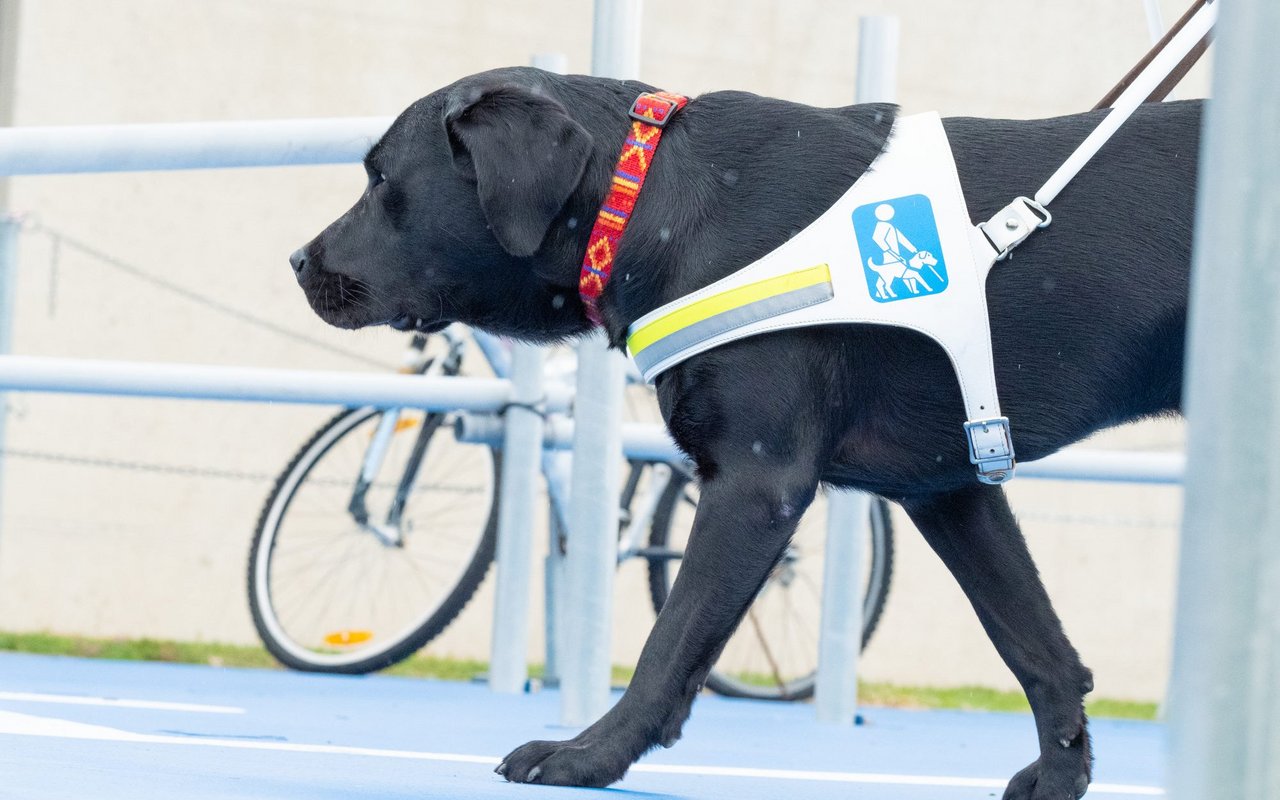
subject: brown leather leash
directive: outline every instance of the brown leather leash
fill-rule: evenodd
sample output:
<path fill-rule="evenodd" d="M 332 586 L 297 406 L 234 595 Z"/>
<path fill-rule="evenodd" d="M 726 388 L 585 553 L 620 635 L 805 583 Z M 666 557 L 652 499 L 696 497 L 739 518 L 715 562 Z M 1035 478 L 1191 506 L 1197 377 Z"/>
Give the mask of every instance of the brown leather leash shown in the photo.
<path fill-rule="evenodd" d="M 1178 20 L 1132 70 L 1095 105 L 1094 110 L 1110 108 L 1121 94 L 1134 80 L 1186 25 L 1199 9 L 1213 0 L 1196 0 L 1185 14 Z M 1208 48 L 1212 35 L 1207 33 L 1204 38 L 1184 57 L 1177 67 L 1152 93 L 1144 102 L 1162 102 L 1197 62 Z"/>

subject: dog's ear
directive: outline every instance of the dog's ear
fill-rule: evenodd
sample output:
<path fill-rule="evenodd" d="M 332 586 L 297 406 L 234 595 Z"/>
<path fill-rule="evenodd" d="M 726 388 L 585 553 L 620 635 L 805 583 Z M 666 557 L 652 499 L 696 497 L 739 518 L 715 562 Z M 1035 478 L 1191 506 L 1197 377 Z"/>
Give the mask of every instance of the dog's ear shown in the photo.
<path fill-rule="evenodd" d="M 481 209 L 501 246 L 514 256 L 530 256 L 537 251 L 552 223 L 579 184 L 587 164 L 593 141 L 591 135 L 568 115 L 564 107 L 554 99 L 524 87 L 504 85 L 471 92 L 451 99 L 445 110 L 445 123 L 456 167 L 476 183 Z"/>

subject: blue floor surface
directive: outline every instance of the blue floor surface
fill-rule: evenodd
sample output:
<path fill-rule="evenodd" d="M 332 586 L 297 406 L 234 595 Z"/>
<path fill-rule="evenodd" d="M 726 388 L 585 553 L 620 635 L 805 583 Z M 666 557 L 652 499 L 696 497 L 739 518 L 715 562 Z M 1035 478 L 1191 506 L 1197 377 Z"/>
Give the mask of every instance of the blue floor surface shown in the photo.
<path fill-rule="evenodd" d="M 701 697 L 677 747 L 648 755 L 620 783 L 606 790 L 510 785 L 491 772 L 500 757 L 529 738 L 565 739 L 575 731 L 556 726 L 559 697 L 552 691 L 520 696 L 496 695 L 479 685 L 377 677 L 349 678 L 283 672 L 0 654 L 0 798 L 51 798 L 293 798 L 315 800 L 358 798 L 504 798 L 512 800 L 689 798 L 694 799 L 857 798 L 861 800 L 950 800 L 1001 797 L 1003 781 L 1035 757 L 1035 729 L 1030 715 L 866 709 L 866 726 L 820 725 L 807 704 L 774 704 Z M 1151 723 L 1094 721 L 1097 762 L 1090 798 L 1161 796 L 1164 730 Z"/>

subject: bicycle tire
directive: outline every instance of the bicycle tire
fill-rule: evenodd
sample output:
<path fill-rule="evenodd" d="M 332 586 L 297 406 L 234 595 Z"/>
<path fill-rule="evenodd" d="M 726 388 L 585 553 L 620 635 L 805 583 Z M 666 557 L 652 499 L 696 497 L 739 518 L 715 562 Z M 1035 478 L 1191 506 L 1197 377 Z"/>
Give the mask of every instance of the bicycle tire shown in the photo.
<path fill-rule="evenodd" d="M 893 530 L 888 504 L 883 498 L 873 497 L 871 505 L 870 558 L 863 607 L 862 649 L 866 647 L 879 624 L 886 602 L 891 581 L 894 561 Z M 723 672 L 714 669 L 709 673 L 705 686 L 713 692 L 728 697 L 782 701 L 797 701 L 812 698 L 816 681 L 816 671 L 786 682 L 785 687 L 759 685 L 738 680 Z M 677 508 L 683 497 L 689 478 L 676 474 L 668 486 L 656 509 L 650 530 L 650 547 L 656 551 L 666 550 Z M 648 565 L 649 591 L 655 613 L 660 612 L 668 596 L 673 579 L 668 558 L 651 558 Z"/>
<path fill-rule="evenodd" d="M 270 598 L 270 561 L 273 553 L 268 551 L 266 567 L 259 565 L 259 555 L 265 540 L 274 548 L 276 540 L 272 527 L 278 529 L 293 495 L 306 479 L 308 473 L 343 436 L 357 429 L 360 422 L 380 413 L 379 409 L 368 407 L 350 407 L 342 410 L 320 427 L 296 453 L 277 479 L 258 518 L 248 561 L 247 580 L 251 616 L 259 637 L 269 652 L 286 667 L 301 671 L 345 674 L 363 674 L 387 668 L 409 657 L 441 633 L 464 609 L 483 581 L 494 558 L 500 493 L 501 452 L 489 449 L 492 465 L 492 499 L 484 528 L 473 555 L 454 586 L 430 615 L 417 625 L 366 657 L 347 661 L 307 656 L 305 649 L 283 639 L 284 633 L 270 623 L 275 611 L 268 609 Z M 282 500 L 284 505 L 279 514 L 272 514 Z"/>

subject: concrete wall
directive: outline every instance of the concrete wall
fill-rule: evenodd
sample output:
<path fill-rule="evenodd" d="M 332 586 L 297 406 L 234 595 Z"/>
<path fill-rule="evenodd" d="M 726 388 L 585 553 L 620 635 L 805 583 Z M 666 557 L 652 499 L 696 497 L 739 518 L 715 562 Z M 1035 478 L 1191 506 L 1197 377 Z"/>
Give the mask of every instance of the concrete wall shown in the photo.
<path fill-rule="evenodd" d="M 249 538 L 271 476 L 331 410 L 318 408 L 35 395 L 11 395 L 0 529 L 0 628 L 253 642 L 244 593 L 244 570 Z M 493 66 L 526 63 L 534 52 L 563 51 L 573 72 L 588 70 L 591 12 L 589 0 L 502 3 L 310 0 L 234 0 L 176 3 L 165 0 L 0 0 L 9 11 L 0 43 L 17 45 L 9 106 L 16 125 L 209 120 L 388 114 L 457 77 Z M 403 340 L 387 331 L 343 332 L 327 329 L 310 313 L 285 264 L 285 256 L 353 202 L 365 179 L 357 166 L 17 179 L 10 182 L 9 208 L 29 214 L 34 226 L 22 241 L 14 349 L 23 354 L 349 369 L 395 364 Z M 1147 48 L 1147 28 L 1139 0 L 978 0 L 963 4 L 929 0 L 746 0 L 733 4 L 652 0 L 645 5 L 643 78 L 691 94 L 721 88 L 741 88 L 821 105 L 844 105 L 853 97 L 858 15 L 893 12 L 903 19 L 900 97 L 906 111 L 1033 118 L 1089 108 Z M 1167 666 L 1180 494 L 1177 490 L 1027 482 L 1010 490 L 1052 594 L 1104 696 L 1162 697 Z M 951 579 L 900 517 L 898 568 L 891 603 L 865 663 L 867 677 L 911 683 L 1014 685 Z M 633 661 L 651 619 L 638 568 L 624 568 L 618 591 L 615 660 Z M 489 639 L 488 588 L 431 652 L 484 657 Z M 1181 443 L 1177 424 L 1141 425 L 1103 438 L 1101 445 L 1162 449 Z M 298 334 L 290 338 L 227 314 L 229 307 Z M 1182 95 L 1199 96 L 1207 82 L 1199 68 Z M 220 472 L 206 478 L 164 471 L 164 465 Z M 186 296 L 137 276 L 136 269 L 183 288 Z M 57 240 L 60 235 L 93 247 L 97 257 Z M 1167 19 L 1175 19 L 1183 3 L 1164 0 Z"/>

